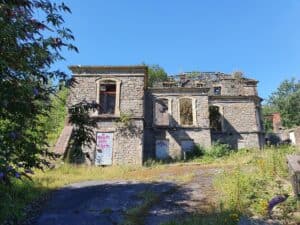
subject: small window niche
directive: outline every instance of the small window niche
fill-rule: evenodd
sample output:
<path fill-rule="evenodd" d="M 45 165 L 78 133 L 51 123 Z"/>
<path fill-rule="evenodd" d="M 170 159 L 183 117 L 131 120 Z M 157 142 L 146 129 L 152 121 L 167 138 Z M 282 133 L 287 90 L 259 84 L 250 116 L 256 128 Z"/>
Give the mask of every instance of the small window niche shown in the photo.
<path fill-rule="evenodd" d="M 222 132 L 222 116 L 220 112 L 220 107 L 216 106 L 209 106 L 209 113 L 210 127 L 212 131 L 221 132 Z"/>
<path fill-rule="evenodd" d="M 213 88 L 214 95 L 221 95 L 221 87 L 219 86 Z"/>
<path fill-rule="evenodd" d="M 180 124 L 183 125 L 193 125 L 193 108 L 192 99 L 190 98 L 182 98 L 179 100 L 180 118 Z"/>
<path fill-rule="evenodd" d="M 155 125 L 160 126 L 168 126 L 169 124 L 169 108 L 168 103 L 169 105 L 169 100 L 164 98 L 160 99 L 156 99 L 155 102 Z"/>
<path fill-rule="evenodd" d="M 206 85 L 202 82 L 196 82 L 196 87 L 198 88 L 202 88 Z"/>

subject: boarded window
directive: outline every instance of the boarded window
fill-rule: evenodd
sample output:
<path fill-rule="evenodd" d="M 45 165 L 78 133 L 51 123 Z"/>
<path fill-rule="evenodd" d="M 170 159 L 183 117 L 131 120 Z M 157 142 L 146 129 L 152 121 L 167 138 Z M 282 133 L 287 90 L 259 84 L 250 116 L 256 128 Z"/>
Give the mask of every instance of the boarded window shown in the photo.
<path fill-rule="evenodd" d="M 157 125 L 164 126 L 168 126 L 169 124 L 169 120 L 168 103 L 168 99 L 157 99 L 155 102 L 155 124 Z"/>
<path fill-rule="evenodd" d="M 221 95 L 221 87 L 214 87 L 214 94 L 217 95 Z"/>
<path fill-rule="evenodd" d="M 182 151 L 187 152 L 192 151 L 194 148 L 194 141 L 192 140 L 182 140 L 181 143 L 181 147 Z"/>
<path fill-rule="evenodd" d="M 169 158 L 169 141 L 167 140 L 156 140 L 156 158 L 161 159 L 165 159 Z"/>
<path fill-rule="evenodd" d="M 180 121 L 181 125 L 192 125 L 193 123 L 193 114 L 192 99 L 188 98 L 183 98 L 179 100 L 180 108 Z"/>
<path fill-rule="evenodd" d="M 113 114 L 115 113 L 116 99 L 116 83 L 113 81 L 105 81 L 107 82 L 100 83 L 100 110 L 99 110 L 101 114 Z"/>
<path fill-rule="evenodd" d="M 209 106 L 209 114 L 210 124 L 210 128 L 214 131 L 220 131 L 218 132 L 222 131 L 222 116 L 219 110 L 219 107 L 217 106 Z"/>

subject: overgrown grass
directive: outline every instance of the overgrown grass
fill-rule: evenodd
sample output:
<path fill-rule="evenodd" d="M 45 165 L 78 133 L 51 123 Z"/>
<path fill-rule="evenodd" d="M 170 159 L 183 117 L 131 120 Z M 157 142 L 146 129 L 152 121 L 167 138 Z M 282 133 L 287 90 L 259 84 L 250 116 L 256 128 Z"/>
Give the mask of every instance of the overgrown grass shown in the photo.
<path fill-rule="evenodd" d="M 186 220 L 169 223 L 168 225 L 175 224 L 227 224 L 219 222 L 226 218 L 229 222 L 231 214 L 258 215 L 263 217 L 266 212 L 265 208 L 268 200 L 277 194 L 286 193 L 291 193 L 291 188 L 288 177 L 285 155 L 296 151 L 291 147 L 283 147 L 278 149 L 252 150 L 243 149 L 218 158 L 206 156 L 194 159 L 187 163 L 181 163 L 169 165 L 153 163 L 150 167 L 130 166 L 96 167 L 78 166 L 67 164 L 62 164 L 59 168 L 46 171 L 47 172 L 36 171 L 32 181 L 26 180 L 22 181 L 18 180 L 14 180 L 11 187 L 0 185 L 0 223 L 9 217 L 13 221 L 18 221 L 24 217 L 26 206 L 50 191 L 72 183 L 89 180 L 139 180 L 145 182 L 168 180 L 180 183 L 185 183 L 193 179 L 194 171 L 200 168 L 211 167 L 224 168 L 224 172 L 216 177 L 214 185 L 220 194 L 219 199 L 223 209 L 206 215 L 201 214 L 195 215 Z M 281 204 L 278 210 L 278 214 L 282 217 L 286 216 L 296 208 L 295 200 L 291 196 L 286 203 Z"/>
<path fill-rule="evenodd" d="M 69 88 L 62 88 L 61 90 L 57 91 L 56 95 L 51 97 L 51 109 L 48 117 L 46 116 L 40 116 L 40 120 L 44 122 L 44 125 L 42 129 L 46 130 L 47 132 L 47 142 L 51 148 L 55 144 L 61 133 L 65 125 L 65 120 L 67 116 L 67 110 L 66 103 L 69 92 Z"/>
<path fill-rule="evenodd" d="M 144 223 L 144 219 L 148 212 L 151 207 L 160 200 L 160 196 L 156 193 L 149 191 L 144 191 L 140 193 L 136 196 L 142 200 L 141 204 L 132 208 L 128 209 L 125 214 L 125 220 L 123 224 L 124 225 L 143 225 Z"/>
<path fill-rule="evenodd" d="M 228 157 L 227 161 L 235 162 L 230 170 L 226 170 L 215 179 L 215 186 L 221 195 L 220 197 L 220 201 L 224 206 L 228 210 L 236 211 L 245 215 L 265 217 L 267 216 L 267 210 L 268 202 L 273 197 L 280 194 L 289 194 L 290 196 L 287 201 L 279 205 L 275 211 L 275 217 L 280 220 L 287 219 L 291 212 L 295 211 L 297 206 L 297 201 L 293 196 L 286 163 L 286 155 L 295 152 L 295 148 L 286 146 L 287 147 L 275 148 L 271 148 L 260 151 L 243 152 L 244 157 L 239 157 L 240 153 L 235 154 Z"/>
<path fill-rule="evenodd" d="M 219 166 L 224 168 L 224 171 L 215 178 L 214 185 L 219 194 L 218 198 L 220 207 L 209 212 L 203 213 L 197 213 L 181 220 L 171 221 L 162 225 L 213 225 L 228 224 L 232 225 L 237 224 L 242 217 L 249 217 L 256 216 L 260 223 L 269 216 L 267 212 L 268 201 L 273 197 L 280 194 L 289 194 L 290 196 L 285 202 L 280 204 L 275 208 L 272 216 L 280 221 L 284 224 L 295 224 L 300 221 L 296 216 L 300 213 L 294 215 L 294 212 L 299 211 L 297 200 L 293 195 L 289 178 L 286 162 L 286 155 L 298 152 L 295 148 L 290 146 L 283 146 L 278 148 L 268 148 L 263 150 L 245 149 L 226 154 L 219 158 L 211 157 L 205 154 L 201 157 L 192 160 L 193 162 L 204 163 L 219 164 Z"/>
<path fill-rule="evenodd" d="M 64 186 L 73 183 L 90 180 L 137 180 L 145 182 L 159 181 L 165 179 L 180 183 L 186 182 L 192 178 L 193 172 L 196 168 L 187 166 L 176 167 L 169 167 L 165 165 L 154 166 L 149 168 L 138 166 L 123 166 L 101 167 L 78 166 L 69 164 L 62 164 L 59 168 L 45 171 L 46 172 L 39 171 L 35 171 L 35 175 L 32 176 L 32 181 L 28 180 L 21 181 L 19 180 L 13 180 L 12 186 L 8 187 L 0 184 L 0 225 L 5 219 L 9 218 L 12 221 L 18 221 L 22 219 L 26 212 L 25 207 L 30 203 L 38 199 L 42 196 L 50 191 Z M 160 176 L 164 173 L 164 177 Z"/>
<path fill-rule="evenodd" d="M 174 220 L 161 224 L 162 225 L 234 225 L 238 224 L 239 219 L 240 215 L 235 212 L 225 211 L 221 211 L 223 212 L 216 212 L 204 214 L 195 214 L 181 220 Z"/>

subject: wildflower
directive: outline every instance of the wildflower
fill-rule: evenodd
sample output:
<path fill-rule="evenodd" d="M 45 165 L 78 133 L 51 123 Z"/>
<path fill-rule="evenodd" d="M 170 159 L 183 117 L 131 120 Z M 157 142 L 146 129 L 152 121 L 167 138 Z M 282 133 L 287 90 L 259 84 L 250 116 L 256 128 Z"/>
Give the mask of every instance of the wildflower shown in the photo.
<path fill-rule="evenodd" d="M 3 180 L 4 178 L 4 173 L 2 172 L 0 172 L 0 180 Z"/>
<path fill-rule="evenodd" d="M 19 179 L 21 176 L 17 171 L 15 174 L 15 177 Z"/>
<path fill-rule="evenodd" d="M 12 133 L 11 131 L 9 135 L 11 139 L 15 140 L 17 137 L 17 133 L 14 131 L 12 131 Z"/>
<path fill-rule="evenodd" d="M 7 171 L 12 171 L 13 169 L 13 167 L 11 166 L 7 166 Z"/>
<path fill-rule="evenodd" d="M 36 86 L 33 90 L 34 97 L 35 95 L 36 97 L 39 93 L 38 87 L 37 89 Z"/>
<path fill-rule="evenodd" d="M 34 174 L 34 172 L 30 169 L 25 169 L 24 172 L 28 174 Z"/>

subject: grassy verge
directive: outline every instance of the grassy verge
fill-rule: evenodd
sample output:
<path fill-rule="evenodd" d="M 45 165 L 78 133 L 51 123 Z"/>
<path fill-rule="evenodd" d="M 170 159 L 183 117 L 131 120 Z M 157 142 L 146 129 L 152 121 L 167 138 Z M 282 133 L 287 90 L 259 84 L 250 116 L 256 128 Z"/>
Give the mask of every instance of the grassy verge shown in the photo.
<path fill-rule="evenodd" d="M 267 217 L 267 207 L 268 203 L 275 195 L 289 194 L 290 196 L 287 201 L 279 205 L 274 212 L 274 217 L 280 220 L 288 220 L 292 215 L 291 213 L 295 211 L 297 207 L 297 201 L 293 196 L 286 163 L 286 155 L 295 152 L 295 148 L 289 147 L 283 147 L 276 149 L 268 149 L 259 152 L 245 154 L 244 161 L 235 160 L 237 161 L 231 170 L 226 171 L 216 178 L 215 185 L 218 190 L 221 194 L 220 201 L 224 206 L 227 209 L 233 210 L 245 214 L 243 215 Z"/>
<path fill-rule="evenodd" d="M 172 221 L 161 224 L 162 225 L 235 225 L 238 223 L 240 215 L 235 212 L 225 211 L 221 211 L 223 212 L 216 212 L 204 214 L 195 214 L 186 218 L 182 220 Z"/>
<path fill-rule="evenodd" d="M 208 221 L 206 224 L 220 224 L 221 221 L 233 221 L 231 217 L 236 214 L 250 215 L 266 216 L 266 205 L 268 200 L 277 194 L 287 193 L 291 193 L 291 187 L 289 182 L 285 158 L 286 154 L 294 152 L 296 149 L 289 147 L 284 147 L 279 149 L 253 150 L 243 150 L 226 155 L 219 158 L 204 156 L 192 160 L 188 163 L 181 162 L 169 165 L 159 164 L 154 164 L 149 167 L 99 167 L 76 166 L 65 164 L 58 168 L 44 172 L 36 171 L 32 181 L 26 180 L 25 181 L 15 180 L 11 187 L 6 187 L 0 184 L 0 223 L 9 217 L 11 221 L 20 221 L 26 214 L 26 205 L 37 200 L 42 196 L 50 191 L 72 183 L 89 180 L 139 180 L 145 182 L 168 180 L 180 183 L 186 183 L 193 179 L 194 171 L 200 168 L 215 167 L 227 168 L 215 180 L 215 187 L 220 194 L 219 201 L 222 210 L 218 209 L 210 213 L 195 215 L 191 217 L 188 220 L 173 222 L 169 224 L 203 224 Z M 287 201 L 278 207 L 276 213 L 276 217 L 290 217 L 292 212 L 296 207 L 296 202 L 293 197 L 289 197 Z M 134 209 L 127 215 L 139 215 L 149 207 L 151 196 L 144 199 L 145 205 L 140 209 Z"/>
<path fill-rule="evenodd" d="M 128 209 L 125 214 L 125 220 L 123 224 L 124 225 L 143 225 L 145 216 L 146 216 L 150 208 L 156 203 L 160 200 L 160 196 L 156 193 L 149 191 L 144 191 L 140 193 L 136 196 L 142 200 L 142 203 L 139 205 L 135 207 Z"/>
<path fill-rule="evenodd" d="M 180 183 L 188 182 L 189 180 L 193 178 L 193 171 L 198 168 L 187 166 L 170 166 L 163 165 L 153 166 L 149 168 L 138 166 L 123 166 L 101 167 L 97 167 L 79 166 L 67 164 L 64 164 L 56 169 L 48 170 L 44 172 L 40 171 L 35 171 L 35 175 L 32 176 L 32 181 L 28 180 L 13 180 L 12 186 L 8 187 L 0 184 L 0 224 L 8 218 L 14 224 L 21 220 L 28 213 L 26 209 L 29 203 L 32 203 L 51 191 L 69 184 L 82 181 L 95 180 L 136 180 L 146 182 L 168 180 Z"/>
<path fill-rule="evenodd" d="M 290 197 L 284 202 L 275 207 L 272 213 L 272 218 L 278 220 L 283 224 L 299 224 L 300 220 L 299 213 L 294 213 L 299 211 L 297 200 L 293 195 L 288 173 L 286 162 L 286 155 L 297 152 L 294 147 L 285 146 L 278 148 L 269 148 L 262 150 L 243 150 L 229 154 L 219 158 L 215 158 L 204 156 L 192 160 L 192 162 L 218 164 L 222 167 L 227 166 L 225 170 L 215 178 L 214 185 L 219 194 L 219 198 L 218 207 L 209 212 L 202 213 L 197 213 L 183 220 L 171 221 L 162 225 L 218 225 L 222 224 L 227 225 L 231 225 L 238 224 L 241 217 L 256 217 L 257 224 L 260 224 L 269 217 L 267 210 L 268 203 L 275 195 L 289 194 Z"/>

